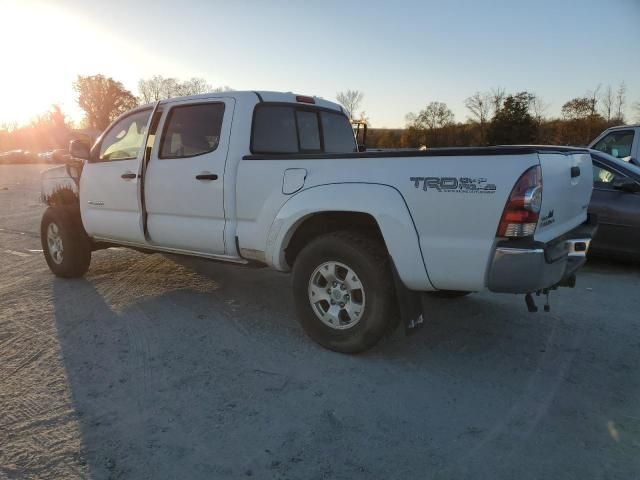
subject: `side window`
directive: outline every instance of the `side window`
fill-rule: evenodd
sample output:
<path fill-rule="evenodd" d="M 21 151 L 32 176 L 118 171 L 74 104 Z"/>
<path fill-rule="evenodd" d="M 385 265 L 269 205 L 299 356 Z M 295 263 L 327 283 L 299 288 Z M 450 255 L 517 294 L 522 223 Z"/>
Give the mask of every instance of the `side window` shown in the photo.
<path fill-rule="evenodd" d="M 135 159 L 142 145 L 146 131 L 148 121 L 151 110 L 144 110 L 130 115 L 117 122 L 105 135 L 101 143 L 98 161 L 102 162 Z"/>
<path fill-rule="evenodd" d="M 324 111 L 320 113 L 324 138 L 324 148 L 326 153 L 351 153 L 357 151 L 353 130 L 346 116 L 340 114 L 327 112 Z"/>
<path fill-rule="evenodd" d="M 633 130 L 623 130 L 621 131 L 615 131 L 610 133 L 595 144 L 593 148 L 618 158 L 623 158 L 631 156 L 631 150 L 634 137 L 634 133 Z"/>
<path fill-rule="evenodd" d="M 594 188 L 607 189 L 613 189 L 612 184 L 616 179 L 621 179 L 622 177 L 618 174 L 614 172 L 600 164 L 593 163 L 593 176 Z"/>
<path fill-rule="evenodd" d="M 211 152 L 217 148 L 219 143 L 225 107 L 223 103 L 200 104 L 177 106 L 170 110 L 166 119 L 160 147 L 159 159 L 166 159 L 187 158 Z"/>
<path fill-rule="evenodd" d="M 257 153 L 298 153 L 298 142 L 296 128 L 296 123 L 293 108 L 284 106 L 268 106 L 256 108 L 253 121 L 252 146 L 252 152 Z"/>
<path fill-rule="evenodd" d="M 278 154 L 320 152 L 333 153 L 354 153 L 357 149 L 351 124 L 344 114 L 330 112 L 317 108 L 295 106 L 262 104 L 255 107 L 252 130 L 251 152 L 255 154 Z"/>
<path fill-rule="evenodd" d="M 301 151 L 321 151 L 320 134 L 318 123 L 318 117 L 317 112 L 301 110 L 297 110 L 296 112 L 298 132 L 300 148 Z"/>

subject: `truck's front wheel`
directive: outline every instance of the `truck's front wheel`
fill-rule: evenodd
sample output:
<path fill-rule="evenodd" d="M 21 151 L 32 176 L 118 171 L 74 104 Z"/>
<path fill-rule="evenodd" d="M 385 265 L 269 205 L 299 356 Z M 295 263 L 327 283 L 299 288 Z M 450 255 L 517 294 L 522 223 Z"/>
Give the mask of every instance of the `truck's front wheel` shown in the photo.
<path fill-rule="evenodd" d="M 88 270 L 91 259 L 91 247 L 90 242 L 81 224 L 79 213 L 70 207 L 49 207 L 44 213 L 41 224 L 41 240 L 44 256 L 51 271 L 57 276 L 65 278 L 74 278 L 83 276 Z"/>
<path fill-rule="evenodd" d="M 366 350 L 376 344 L 396 323 L 397 316 L 394 299 L 394 291 L 388 254 L 381 242 L 362 233 L 345 231 L 330 233 L 316 238 L 299 253 L 293 268 L 293 282 L 294 298 L 299 320 L 306 333 L 321 345 L 332 350 L 347 353 L 356 353 Z"/>

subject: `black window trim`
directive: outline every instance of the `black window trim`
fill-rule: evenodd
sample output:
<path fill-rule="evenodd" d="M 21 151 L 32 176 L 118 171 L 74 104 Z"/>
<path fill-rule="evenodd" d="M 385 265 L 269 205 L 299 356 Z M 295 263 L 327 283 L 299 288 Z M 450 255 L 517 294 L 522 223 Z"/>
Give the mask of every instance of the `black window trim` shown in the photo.
<path fill-rule="evenodd" d="M 348 117 L 341 111 L 327 107 L 289 102 L 265 102 L 263 101 L 255 105 L 252 116 L 252 120 L 250 136 L 250 151 L 252 155 L 294 155 L 317 154 L 328 154 L 325 150 L 324 132 L 320 115 L 322 111 L 345 117 L 350 124 Z M 293 110 L 296 127 L 296 138 L 298 146 L 298 152 L 274 152 L 276 151 L 263 152 L 254 150 L 254 135 L 256 111 L 261 108 L 267 107 L 287 107 Z M 320 138 L 320 150 L 316 150 L 302 149 L 300 145 L 300 140 L 297 116 L 296 111 L 310 111 L 316 113 Z M 354 139 L 354 147 L 357 146 Z"/>
<path fill-rule="evenodd" d="M 151 114 L 153 107 L 147 107 L 143 108 L 137 108 L 123 114 L 114 120 L 101 135 L 98 141 L 91 150 L 95 150 L 95 157 L 90 153 L 89 163 L 104 163 L 124 161 L 135 160 L 138 158 L 139 153 L 135 157 L 118 159 L 116 160 L 105 160 L 100 158 L 100 152 L 104 140 L 108 133 L 110 133 L 116 125 L 127 118 L 140 113 L 147 112 L 147 111 Z M 144 145 L 141 145 L 140 149 L 144 149 Z M 149 124 L 149 119 L 147 122 L 147 128 Z"/>
<path fill-rule="evenodd" d="M 159 160 L 182 159 L 192 158 L 211 153 L 217 150 L 220 144 L 220 136 L 218 143 L 213 149 L 193 155 L 173 156 L 162 156 L 162 149 L 170 120 L 172 114 L 175 109 L 197 106 L 217 104 L 221 104 L 223 108 L 222 113 L 222 120 L 220 128 L 220 135 L 222 132 L 222 128 L 224 124 L 226 105 L 224 101 L 216 100 L 218 101 L 208 101 L 176 104 L 170 107 L 167 111 L 163 124 L 160 140 L 158 144 L 158 153 L 157 157 Z"/>

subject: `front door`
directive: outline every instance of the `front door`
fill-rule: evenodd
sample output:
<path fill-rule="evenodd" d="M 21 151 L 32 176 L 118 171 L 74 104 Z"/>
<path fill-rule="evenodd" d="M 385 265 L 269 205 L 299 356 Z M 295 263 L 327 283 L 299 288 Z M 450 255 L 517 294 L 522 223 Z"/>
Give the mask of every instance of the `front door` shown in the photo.
<path fill-rule="evenodd" d="M 84 227 L 90 235 L 97 238 L 135 243 L 144 243 L 144 237 L 142 228 L 139 189 L 139 175 L 143 151 L 142 146 L 145 136 L 151 108 L 132 112 L 114 123 L 102 137 L 99 143 L 92 150 L 91 159 L 85 164 L 80 181 L 81 213 Z"/>
<path fill-rule="evenodd" d="M 152 245 L 195 253 L 221 255 L 225 253 L 224 237 L 225 217 L 223 199 L 224 173 L 234 106 L 234 99 L 217 98 L 209 101 L 177 101 L 164 104 L 161 123 L 153 141 L 153 146 L 146 170 L 144 190 L 147 238 Z"/>
<path fill-rule="evenodd" d="M 640 202 L 640 194 L 616 189 L 613 185 L 616 180 L 622 180 L 626 178 L 620 173 L 599 163 L 593 162 L 594 188 L 590 204 L 589 211 L 597 215 L 598 229 L 593 245 L 593 249 L 630 254 L 637 254 L 640 250 Z"/>

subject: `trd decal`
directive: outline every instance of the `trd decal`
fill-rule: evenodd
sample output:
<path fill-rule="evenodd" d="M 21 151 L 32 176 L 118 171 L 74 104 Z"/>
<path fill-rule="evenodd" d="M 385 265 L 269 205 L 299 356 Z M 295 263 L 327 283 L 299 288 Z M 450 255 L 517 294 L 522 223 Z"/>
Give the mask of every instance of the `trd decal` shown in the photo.
<path fill-rule="evenodd" d="M 555 222 L 554 214 L 554 210 L 553 209 L 549 211 L 547 215 L 541 218 L 541 228 L 548 226 Z"/>
<path fill-rule="evenodd" d="M 440 192 L 475 193 L 491 194 L 496 192 L 496 184 L 487 183 L 487 178 L 453 177 L 410 177 L 410 181 L 413 182 L 415 188 L 421 188 L 425 191 L 432 189 Z"/>

